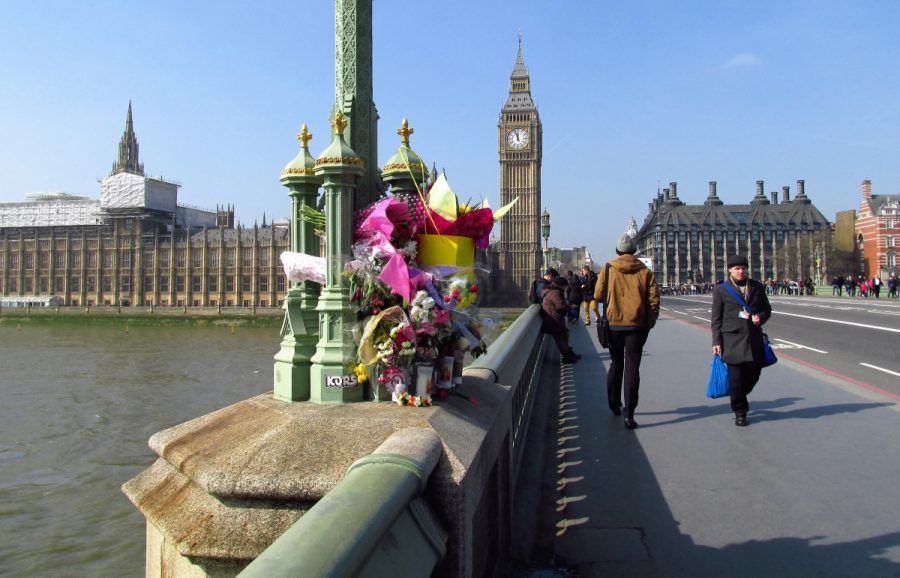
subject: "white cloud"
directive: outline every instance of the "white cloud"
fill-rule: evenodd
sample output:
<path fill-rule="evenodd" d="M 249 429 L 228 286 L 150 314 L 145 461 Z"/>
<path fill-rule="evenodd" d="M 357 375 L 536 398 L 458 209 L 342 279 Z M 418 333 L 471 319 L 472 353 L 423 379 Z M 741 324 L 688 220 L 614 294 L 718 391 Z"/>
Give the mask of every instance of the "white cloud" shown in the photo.
<path fill-rule="evenodd" d="M 760 58 L 754 54 L 747 52 L 740 53 L 730 58 L 723 63 L 722 68 L 726 69 L 731 68 L 745 67 L 758 65 L 762 62 Z"/>

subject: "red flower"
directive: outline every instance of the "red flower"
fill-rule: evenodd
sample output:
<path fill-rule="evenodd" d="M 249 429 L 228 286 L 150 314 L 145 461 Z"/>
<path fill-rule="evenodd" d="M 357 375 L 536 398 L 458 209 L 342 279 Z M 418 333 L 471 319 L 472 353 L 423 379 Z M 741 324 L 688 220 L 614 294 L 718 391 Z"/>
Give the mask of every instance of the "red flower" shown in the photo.
<path fill-rule="evenodd" d="M 445 303 L 449 303 L 451 300 L 450 296 L 449 295 L 445 295 L 443 299 L 444 299 Z"/>
<path fill-rule="evenodd" d="M 473 293 L 477 293 L 479 288 L 478 287 L 477 285 L 472 285 L 470 288 L 470 292 Z"/>

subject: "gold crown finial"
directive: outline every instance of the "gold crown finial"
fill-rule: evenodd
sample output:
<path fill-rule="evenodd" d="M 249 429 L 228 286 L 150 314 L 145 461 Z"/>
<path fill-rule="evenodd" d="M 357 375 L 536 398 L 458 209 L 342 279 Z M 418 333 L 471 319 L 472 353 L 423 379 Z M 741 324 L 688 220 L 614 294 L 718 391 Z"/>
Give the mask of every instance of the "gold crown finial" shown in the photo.
<path fill-rule="evenodd" d="M 414 129 L 409 128 L 408 120 L 404 117 L 401 127 L 396 131 L 399 136 L 400 134 L 402 144 L 408 147 L 409 145 L 409 136 L 414 133 Z"/>
<path fill-rule="evenodd" d="M 312 133 L 310 133 L 306 124 L 303 124 L 301 130 L 297 135 L 297 140 L 301 142 L 302 148 L 307 148 L 307 144 L 313 137 Z"/>
<path fill-rule="evenodd" d="M 331 124 L 332 128 L 340 135 L 343 136 L 344 131 L 348 124 L 342 112 L 338 110 L 335 115 L 334 119 Z"/>

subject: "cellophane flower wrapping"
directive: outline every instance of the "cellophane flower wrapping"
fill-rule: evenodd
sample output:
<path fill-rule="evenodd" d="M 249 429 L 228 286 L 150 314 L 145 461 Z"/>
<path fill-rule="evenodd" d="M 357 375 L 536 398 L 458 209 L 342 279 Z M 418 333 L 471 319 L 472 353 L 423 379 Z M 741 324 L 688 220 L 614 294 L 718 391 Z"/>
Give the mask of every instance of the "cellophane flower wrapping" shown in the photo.
<path fill-rule="evenodd" d="M 388 198 L 377 202 L 355 215 L 353 258 L 345 270 L 351 293 L 351 303 L 357 307 L 357 315 L 362 329 L 358 331 L 358 365 L 372 369 L 369 373 L 390 391 L 393 399 L 400 405 L 418 407 L 430 405 L 430 395 L 411 391 L 415 363 L 434 363 L 446 357 L 459 358 L 466 353 L 477 357 L 486 350 L 484 337 L 495 325 L 491 319 L 482 317 L 477 308 L 479 290 L 472 267 L 459 267 L 452 264 L 422 268 L 417 266 L 417 235 L 422 233 L 459 235 L 474 238 L 479 248 L 485 248 L 493 223 L 490 209 L 459 209 L 456 220 L 449 220 L 430 208 L 420 199 L 402 199 Z"/>

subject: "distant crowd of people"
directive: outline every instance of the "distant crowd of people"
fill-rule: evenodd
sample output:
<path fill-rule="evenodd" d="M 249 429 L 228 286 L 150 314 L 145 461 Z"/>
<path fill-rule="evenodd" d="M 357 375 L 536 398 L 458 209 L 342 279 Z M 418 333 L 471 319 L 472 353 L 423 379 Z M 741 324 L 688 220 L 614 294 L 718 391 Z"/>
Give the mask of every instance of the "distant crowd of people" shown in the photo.
<path fill-rule="evenodd" d="M 900 285 L 896 274 L 891 274 L 886 282 L 877 276 L 869 279 L 851 275 L 845 276 L 839 275 L 833 278 L 831 284 L 833 295 L 837 296 L 862 297 L 880 298 L 884 290 L 888 298 L 900 298 Z M 766 279 L 762 284 L 768 296 L 791 295 L 815 295 L 816 285 L 811 277 L 802 278 Z M 660 284 L 660 295 L 700 295 L 711 294 L 716 285 L 712 283 L 682 283 L 678 284 Z"/>
<path fill-rule="evenodd" d="M 843 296 L 845 290 L 848 297 L 879 298 L 885 283 L 877 276 L 870 279 L 863 277 L 850 275 L 846 276 L 838 275 L 832 279 L 832 294 L 836 296 Z M 887 282 L 887 297 L 896 299 L 900 288 L 896 274 L 891 274 Z"/>

